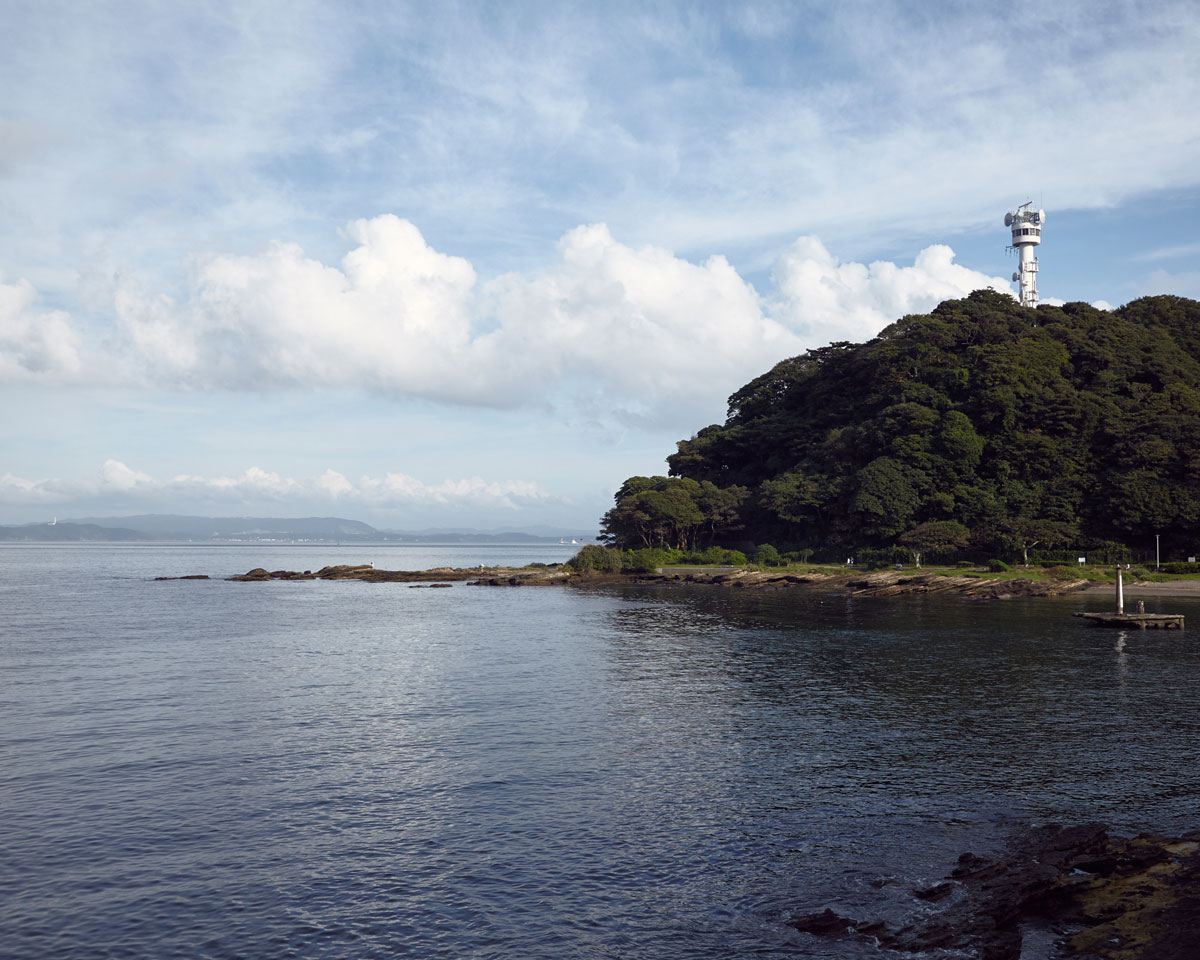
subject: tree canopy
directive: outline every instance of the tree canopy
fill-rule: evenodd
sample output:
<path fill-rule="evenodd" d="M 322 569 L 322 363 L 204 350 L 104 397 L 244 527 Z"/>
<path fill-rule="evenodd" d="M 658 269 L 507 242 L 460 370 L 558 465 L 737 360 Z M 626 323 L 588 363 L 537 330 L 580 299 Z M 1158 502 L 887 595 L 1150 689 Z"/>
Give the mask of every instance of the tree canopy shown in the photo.
<path fill-rule="evenodd" d="M 1110 312 L 1083 303 L 1025 308 L 1005 294 L 984 290 L 941 304 L 929 314 L 905 316 L 865 344 L 835 343 L 783 361 L 730 396 L 726 423 L 704 427 L 668 458 L 671 476 L 626 480 L 603 524 L 611 540 L 625 546 L 752 542 L 833 550 L 926 543 L 933 532 L 955 531 L 953 539 L 1017 555 L 1033 546 L 1107 541 L 1145 548 L 1160 533 L 1164 545 L 1196 552 L 1200 523 L 1200 303 L 1173 295 L 1142 298 Z"/>

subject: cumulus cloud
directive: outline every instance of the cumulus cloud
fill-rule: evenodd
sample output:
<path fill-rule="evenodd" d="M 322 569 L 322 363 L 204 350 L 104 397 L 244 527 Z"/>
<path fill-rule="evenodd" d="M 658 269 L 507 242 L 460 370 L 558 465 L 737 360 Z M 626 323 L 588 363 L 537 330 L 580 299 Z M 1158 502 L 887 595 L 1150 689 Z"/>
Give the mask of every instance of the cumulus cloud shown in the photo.
<path fill-rule="evenodd" d="M 9 284 L 0 275 L 0 381 L 43 379 L 54 381 L 68 379 L 78 374 L 82 366 L 80 338 L 67 312 L 59 310 L 41 310 L 36 307 L 37 290 L 25 279 Z"/>
<path fill-rule="evenodd" d="M 390 472 L 378 477 L 364 475 L 354 482 L 331 468 L 315 478 L 294 478 L 253 466 L 236 476 L 179 474 L 163 481 L 111 458 L 91 478 L 30 480 L 7 473 L 0 476 L 0 503 L 18 505 L 84 504 L 99 501 L 141 503 L 153 501 L 231 505 L 262 502 L 314 506 L 350 503 L 383 510 L 414 506 L 482 507 L 509 511 L 551 499 L 536 482 L 521 480 L 486 480 L 480 477 L 450 478 L 432 484 L 399 472 Z"/>
<path fill-rule="evenodd" d="M 132 283 L 122 283 L 116 297 L 117 326 L 126 348 L 151 380 L 204 389 L 295 387 L 365 388 L 396 396 L 500 407 L 556 401 L 634 421 L 660 424 L 693 422 L 698 407 L 717 409 L 728 392 L 780 359 L 831 340 L 868 338 L 898 317 L 981 287 L 1008 289 L 1006 282 L 956 264 L 951 248 L 937 244 L 920 252 L 912 265 L 840 262 L 814 237 L 802 237 L 780 258 L 773 275 L 774 291 L 765 299 L 719 254 L 696 264 L 660 247 L 624 245 L 602 223 L 577 227 L 560 238 L 555 261 L 533 274 L 506 274 L 480 285 L 469 261 L 432 249 L 415 225 L 391 214 L 351 223 L 345 234 L 354 245 L 337 268 L 323 264 L 293 244 L 278 244 L 260 256 L 212 256 L 197 264 L 188 298 L 181 303 L 145 294 Z"/>
<path fill-rule="evenodd" d="M 779 260 L 772 275 L 777 289 L 771 308 L 811 345 L 839 340 L 857 341 L 870 338 L 888 324 L 908 313 L 926 312 L 943 300 L 963 296 L 976 289 L 988 288 L 1011 293 L 1011 285 L 1001 277 L 991 277 L 954 263 L 954 251 L 946 245 L 934 245 L 921 250 L 911 267 L 901 267 L 883 260 L 868 264 L 838 261 L 816 237 L 802 237 Z"/>
<path fill-rule="evenodd" d="M 1164 294 L 1172 294 L 1195 298 L 1200 297 L 1200 271 L 1183 271 L 1175 272 L 1164 270 L 1154 270 L 1144 282 L 1147 295 Z"/>
<path fill-rule="evenodd" d="M 721 398 L 747 375 L 802 348 L 802 340 L 763 312 L 759 295 L 722 256 L 714 256 L 697 265 L 656 246 L 631 247 L 616 241 L 605 225 L 592 225 L 575 228 L 559 241 L 559 262 L 533 277 L 504 276 L 488 286 L 487 297 L 498 327 L 485 341 L 487 353 L 523 381 L 562 380 L 593 391 L 597 404 L 645 420 L 670 421 L 688 407 L 711 401 L 715 385 Z"/>
<path fill-rule="evenodd" d="M 113 459 L 108 459 L 101 467 L 101 482 L 104 487 L 123 493 L 154 485 L 153 478 L 143 472 L 131 469 L 123 463 Z"/>
<path fill-rule="evenodd" d="M 164 297 L 148 297 L 133 283 L 121 284 L 115 304 L 117 328 L 152 377 L 200 387 L 359 386 L 433 397 L 467 395 L 475 384 L 455 376 L 455 366 L 471 343 L 469 306 L 475 281 L 474 269 L 465 260 L 433 251 L 412 223 L 389 215 L 352 222 L 346 233 L 356 245 L 336 269 L 309 257 L 296 244 L 277 244 L 261 256 L 212 256 L 197 262 L 188 301 L 179 305 Z"/>

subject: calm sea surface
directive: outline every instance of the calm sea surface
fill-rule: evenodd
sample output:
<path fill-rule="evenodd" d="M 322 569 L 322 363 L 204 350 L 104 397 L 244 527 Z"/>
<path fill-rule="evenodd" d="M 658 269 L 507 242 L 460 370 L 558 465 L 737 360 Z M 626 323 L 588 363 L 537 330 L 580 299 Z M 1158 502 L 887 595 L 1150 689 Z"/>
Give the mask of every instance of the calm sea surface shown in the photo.
<path fill-rule="evenodd" d="M 212 574 L 366 561 L 386 568 L 565 560 L 574 547 L 316 547 L 157 545 L 0 545 L 0 958 L 584 958 L 877 957 L 873 948 L 816 941 L 783 925 L 787 915 L 832 907 L 853 916 L 901 919 L 916 910 L 909 888 L 941 877 L 964 849 L 987 854 L 1029 822 L 1101 818 L 1129 831 L 1200 829 L 1198 630 L 1128 635 L 1085 626 L 1069 614 L 1107 605 L 1101 598 L 977 603 L 941 598 L 862 602 L 818 593 L 742 593 L 710 589 L 424 589 L 353 582 L 152 582 L 153 575 Z M 1200 602 L 1158 600 L 1149 609 L 1179 610 L 1200 626 Z"/>

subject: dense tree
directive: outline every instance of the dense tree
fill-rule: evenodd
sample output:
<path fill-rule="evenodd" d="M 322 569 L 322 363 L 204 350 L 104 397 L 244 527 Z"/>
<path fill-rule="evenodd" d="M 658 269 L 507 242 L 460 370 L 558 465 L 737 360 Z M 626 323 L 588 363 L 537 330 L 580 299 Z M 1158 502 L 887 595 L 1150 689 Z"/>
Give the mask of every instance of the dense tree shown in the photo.
<path fill-rule="evenodd" d="M 901 534 L 897 539 L 898 544 L 908 548 L 912 553 L 915 566 L 920 567 L 922 556 L 927 553 L 935 553 L 944 556 L 968 545 L 970 538 L 970 530 L 962 524 L 955 521 L 929 521 Z"/>
<path fill-rule="evenodd" d="M 627 547 L 751 541 L 828 550 L 887 547 L 929 524 L 953 523 L 968 529 L 976 549 L 1028 556 L 1029 549 L 1116 541 L 1145 549 L 1161 533 L 1165 546 L 1195 552 L 1200 534 L 1200 303 L 1177 297 L 1147 297 L 1110 312 L 1079 303 L 1030 309 L 995 291 L 978 291 L 963 299 L 944 302 L 929 314 L 905 316 L 865 344 L 836 343 L 781 362 L 730 396 L 726 423 L 704 427 L 668 458 L 671 477 L 632 478 L 623 485 L 604 524 L 611 539 Z"/>
<path fill-rule="evenodd" d="M 740 524 L 739 507 L 746 494 L 745 488 L 733 487 L 723 489 L 708 481 L 657 476 L 629 478 L 615 495 L 616 504 L 602 519 L 602 539 L 626 548 L 646 548 L 663 547 L 677 549 L 697 546 L 702 539 L 710 543 L 738 528 Z"/>

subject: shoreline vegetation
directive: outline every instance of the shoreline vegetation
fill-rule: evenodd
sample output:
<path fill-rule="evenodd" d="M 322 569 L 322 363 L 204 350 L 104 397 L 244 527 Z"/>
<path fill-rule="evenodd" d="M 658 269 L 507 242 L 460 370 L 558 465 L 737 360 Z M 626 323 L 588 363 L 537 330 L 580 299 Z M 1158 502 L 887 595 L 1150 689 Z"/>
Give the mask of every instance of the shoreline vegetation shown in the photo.
<path fill-rule="evenodd" d="M 1079 556 L 1093 563 L 1151 566 L 1158 557 L 1178 561 L 1197 554 L 1200 528 L 1200 302 L 1170 295 L 1141 298 L 1111 312 L 1080 303 L 1028 308 L 993 290 L 979 290 L 962 299 L 944 301 L 929 314 L 904 316 L 866 343 L 838 342 L 782 361 L 729 396 L 726 420 L 700 428 L 667 457 L 668 476 L 631 476 L 620 486 L 601 522 L 601 541 L 626 553 L 740 551 L 751 561 L 837 562 L 852 557 L 863 566 L 968 561 L 1010 566 L 1046 561 L 1072 568 Z"/>
<path fill-rule="evenodd" d="M 424 570 L 384 570 L 368 564 L 346 564 L 301 571 L 255 569 L 225 579 L 238 582 L 333 580 L 352 580 L 376 583 L 404 583 L 414 587 L 448 586 L 455 583 L 477 586 L 562 586 L 589 588 L 628 584 L 675 586 L 697 585 L 740 590 L 816 589 L 856 596 L 894 596 L 938 593 L 979 600 L 1061 596 L 1076 593 L 1112 596 L 1115 588 L 1115 571 L 1094 568 L 1035 568 L 999 573 L 982 568 L 938 567 L 864 571 L 838 566 L 796 565 L 775 568 L 668 566 L 652 570 L 610 572 L 574 569 L 570 563 L 516 567 L 433 568 Z M 1155 575 L 1155 580 L 1124 579 L 1126 597 L 1200 596 L 1200 577 Z M 158 581 L 210 579 L 207 575 L 193 574 L 184 576 L 159 576 Z"/>

